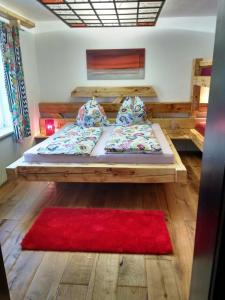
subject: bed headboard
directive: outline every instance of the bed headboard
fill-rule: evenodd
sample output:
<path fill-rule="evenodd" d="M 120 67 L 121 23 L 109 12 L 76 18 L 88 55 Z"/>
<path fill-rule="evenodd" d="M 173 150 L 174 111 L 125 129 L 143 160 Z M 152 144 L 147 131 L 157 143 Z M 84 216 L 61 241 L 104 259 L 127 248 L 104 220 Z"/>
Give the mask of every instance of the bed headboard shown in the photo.
<path fill-rule="evenodd" d="M 131 86 L 125 87 L 121 86 L 117 87 L 105 87 L 107 86 L 101 87 L 90 87 L 86 86 L 88 87 L 76 87 L 71 93 L 71 97 L 82 98 L 88 98 L 92 97 L 101 98 L 106 98 L 113 99 L 113 103 L 118 103 L 122 102 L 123 98 L 127 96 L 137 96 L 157 99 L 157 95 L 153 87 L 151 86 Z"/>
<path fill-rule="evenodd" d="M 55 128 L 60 128 L 67 123 L 74 122 L 79 108 L 83 105 L 86 100 L 85 98 L 89 99 L 92 97 L 107 99 L 99 102 L 103 107 L 109 119 L 113 121 L 122 103 L 126 96 L 139 96 L 144 100 L 148 118 L 155 122 L 160 123 L 161 127 L 164 128 L 177 129 L 194 128 L 194 120 L 191 116 L 191 102 L 156 102 L 157 98 L 157 94 L 152 86 L 132 86 L 126 87 L 120 86 L 118 87 L 77 87 L 72 91 L 71 96 L 75 98 L 73 102 L 68 103 L 64 102 L 63 103 L 59 102 L 47 102 L 39 103 L 40 121 L 40 131 L 41 135 L 45 135 L 45 120 L 50 118 L 55 120 Z M 146 98 L 150 98 L 150 102 L 146 102 Z"/>
<path fill-rule="evenodd" d="M 174 102 L 167 103 L 153 102 L 146 102 L 145 105 L 148 117 L 154 122 L 159 123 L 164 128 L 178 129 L 183 128 L 194 128 L 194 120 L 191 116 L 191 102 L 182 102 L 178 103 Z M 60 128 L 67 123 L 75 121 L 75 118 L 79 109 L 84 102 L 64 103 L 49 103 L 45 102 L 43 103 L 39 103 L 40 121 L 40 133 L 44 135 L 45 133 L 45 120 L 50 118 L 55 120 L 55 124 L 56 128 Z M 116 114 L 121 106 L 121 103 L 101 103 L 107 115 L 110 119 L 114 119 Z"/>

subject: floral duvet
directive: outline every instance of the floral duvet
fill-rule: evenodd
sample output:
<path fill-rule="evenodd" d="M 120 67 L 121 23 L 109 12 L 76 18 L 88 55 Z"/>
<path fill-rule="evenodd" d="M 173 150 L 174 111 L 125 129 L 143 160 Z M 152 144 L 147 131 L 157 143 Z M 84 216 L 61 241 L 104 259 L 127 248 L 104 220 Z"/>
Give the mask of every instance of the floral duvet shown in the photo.
<path fill-rule="evenodd" d="M 157 139 L 151 126 L 152 125 L 134 125 L 126 127 L 119 126 L 114 129 L 112 133 L 112 137 L 107 141 L 105 148 L 106 153 L 156 153 L 161 151 L 161 147 Z"/>
<path fill-rule="evenodd" d="M 38 154 L 56 154 L 79 155 L 90 155 L 91 152 L 101 136 L 102 132 L 102 128 L 92 127 L 86 128 L 82 128 L 73 124 L 66 127 L 52 138 L 47 145 L 38 149 Z"/>

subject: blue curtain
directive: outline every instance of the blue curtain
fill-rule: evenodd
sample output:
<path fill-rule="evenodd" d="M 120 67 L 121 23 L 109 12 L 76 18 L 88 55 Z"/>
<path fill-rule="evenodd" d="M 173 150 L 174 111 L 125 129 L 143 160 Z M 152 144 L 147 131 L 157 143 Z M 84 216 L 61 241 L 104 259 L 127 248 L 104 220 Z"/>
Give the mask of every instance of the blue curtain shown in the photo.
<path fill-rule="evenodd" d="M 25 86 L 21 52 L 19 36 L 19 30 L 17 26 L 12 26 L 8 24 L 4 23 L 0 21 L 0 43 L 2 54 L 3 59 L 4 71 L 5 80 L 9 103 L 9 106 L 12 116 L 14 131 L 16 141 L 21 141 L 25 137 L 27 137 L 31 135 L 29 114 L 28 109 L 28 105 Z"/>

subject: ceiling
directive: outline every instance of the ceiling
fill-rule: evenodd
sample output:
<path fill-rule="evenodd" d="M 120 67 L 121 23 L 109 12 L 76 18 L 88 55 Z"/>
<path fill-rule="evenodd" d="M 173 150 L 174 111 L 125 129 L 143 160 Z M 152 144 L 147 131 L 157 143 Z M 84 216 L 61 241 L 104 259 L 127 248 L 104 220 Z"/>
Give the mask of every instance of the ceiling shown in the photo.
<path fill-rule="evenodd" d="M 166 1 L 160 16 L 163 17 L 174 17 L 195 16 L 212 16 L 217 14 L 217 0 L 166 0 Z M 60 20 L 55 16 L 37 1 L 35 0 L 0 0 L 0 5 L 3 5 L 30 19 L 34 21 L 49 21 Z"/>
<path fill-rule="evenodd" d="M 161 16 L 166 17 L 178 17 L 203 16 L 213 16 L 217 15 L 217 0 L 166 0 L 164 7 L 162 11 Z"/>
<path fill-rule="evenodd" d="M 54 16 L 51 12 L 44 8 L 38 1 L 34 0 L 0 0 L 0 5 L 2 5 L 26 17 L 31 19 L 33 21 L 51 21 L 58 20 L 58 18 Z"/>

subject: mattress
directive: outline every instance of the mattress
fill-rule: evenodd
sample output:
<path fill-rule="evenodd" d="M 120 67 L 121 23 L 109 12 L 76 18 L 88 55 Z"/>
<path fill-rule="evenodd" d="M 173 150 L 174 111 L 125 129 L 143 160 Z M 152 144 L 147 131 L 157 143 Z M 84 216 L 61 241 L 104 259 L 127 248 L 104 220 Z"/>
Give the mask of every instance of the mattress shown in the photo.
<path fill-rule="evenodd" d="M 152 127 L 155 135 L 161 147 L 162 151 L 158 153 L 144 154 L 114 154 L 106 153 L 104 148 L 106 143 L 109 139 L 111 135 L 114 128 L 113 126 L 103 128 L 103 133 L 96 145 L 89 156 L 80 156 L 60 154 L 55 155 L 43 154 L 38 154 L 38 149 L 47 145 L 52 137 L 49 137 L 48 139 L 33 147 L 24 153 L 24 162 L 37 163 L 96 163 L 119 164 L 117 163 L 126 164 L 170 164 L 174 163 L 174 156 L 169 144 L 159 125 L 160 124 L 153 124 Z"/>
<path fill-rule="evenodd" d="M 99 139 L 103 131 L 103 129 L 99 127 L 92 127 L 82 128 L 73 124 L 72 124 L 65 127 L 50 139 L 48 139 L 48 145 L 38 149 L 38 154 L 46 154 L 51 155 L 55 154 L 60 155 L 58 154 L 75 155 L 82 155 L 89 156 Z"/>
<path fill-rule="evenodd" d="M 155 135 L 151 125 L 147 124 L 143 124 L 141 125 L 134 125 L 123 127 L 125 126 L 118 126 L 114 129 L 110 138 L 106 144 L 105 149 L 107 153 L 114 153 L 117 155 L 118 153 L 139 154 L 143 153 L 144 154 L 152 154 L 157 152 L 161 152 L 161 147 Z"/>

